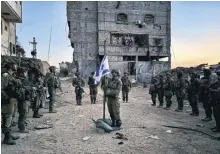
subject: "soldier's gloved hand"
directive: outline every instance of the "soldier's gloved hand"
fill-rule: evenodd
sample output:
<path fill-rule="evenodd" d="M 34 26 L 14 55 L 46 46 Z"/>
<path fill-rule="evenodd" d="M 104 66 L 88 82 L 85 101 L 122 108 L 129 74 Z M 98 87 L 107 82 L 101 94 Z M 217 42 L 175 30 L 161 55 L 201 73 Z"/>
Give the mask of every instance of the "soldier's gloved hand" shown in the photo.
<path fill-rule="evenodd" d="M 37 90 L 37 88 L 36 87 L 32 87 L 32 90 Z"/>

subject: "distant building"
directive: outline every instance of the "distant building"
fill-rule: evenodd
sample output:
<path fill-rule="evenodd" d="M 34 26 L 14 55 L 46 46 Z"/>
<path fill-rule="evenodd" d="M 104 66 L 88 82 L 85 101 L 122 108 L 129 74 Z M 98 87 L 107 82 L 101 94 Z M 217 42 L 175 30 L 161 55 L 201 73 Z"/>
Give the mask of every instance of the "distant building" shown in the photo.
<path fill-rule="evenodd" d="M 150 79 L 151 76 L 170 68 L 171 62 L 170 46 L 171 40 L 171 21 L 170 17 L 171 13 L 171 2 L 165 1 L 111 1 L 67 1 L 67 17 L 69 29 L 69 37 L 71 45 L 74 49 L 73 58 L 75 62 L 78 61 L 79 69 L 83 76 L 88 76 L 96 67 L 96 63 L 98 59 L 101 60 L 104 54 L 104 42 L 106 39 L 106 49 L 109 59 L 109 64 L 111 69 L 114 68 L 119 69 L 122 73 L 127 70 L 130 75 L 135 75 L 138 80 L 142 82 Z M 166 59 L 166 61 L 162 61 L 162 57 Z"/>
<path fill-rule="evenodd" d="M 15 56 L 16 54 L 16 23 L 22 23 L 22 2 L 20 1 L 1 1 L 1 55 L 10 55 Z"/>

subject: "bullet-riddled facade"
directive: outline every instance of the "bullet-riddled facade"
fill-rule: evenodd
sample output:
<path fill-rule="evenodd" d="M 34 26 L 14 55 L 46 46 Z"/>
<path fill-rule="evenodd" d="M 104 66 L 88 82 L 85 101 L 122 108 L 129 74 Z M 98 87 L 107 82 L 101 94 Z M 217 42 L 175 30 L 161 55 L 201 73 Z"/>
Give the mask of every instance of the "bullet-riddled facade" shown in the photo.
<path fill-rule="evenodd" d="M 109 59 L 109 64 L 111 69 L 116 68 L 122 72 L 126 71 L 131 75 L 136 75 L 137 79 L 142 82 L 149 79 L 153 75 L 170 68 L 171 58 L 170 60 L 171 24 L 170 16 L 171 12 L 171 2 L 152 2 L 148 1 L 144 2 L 138 1 L 108 1 L 88 2 L 84 1 L 78 2 L 73 2 L 67 1 L 67 17 L 69 28 L 69 36 L 71 44 L 74 49 L 73 58 L 74 56 L 74 61 L 77 61 L 79 65 L 79 69 L 84 76 L 88 76 L 96 67 L 97 58 L 102 59 L 104 52 L 104 42 L 106 39 L 106 49 Z M 162 60 L 166 57 L 166 61 Z"/>

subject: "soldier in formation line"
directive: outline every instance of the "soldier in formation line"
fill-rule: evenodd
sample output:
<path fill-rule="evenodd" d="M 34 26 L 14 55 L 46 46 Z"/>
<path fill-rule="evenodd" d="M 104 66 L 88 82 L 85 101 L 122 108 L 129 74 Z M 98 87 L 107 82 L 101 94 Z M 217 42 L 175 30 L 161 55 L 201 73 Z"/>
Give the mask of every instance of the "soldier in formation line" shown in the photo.
<path fill-rule="evenodd" d="M 90 94 L 91 104 L 96 104 L 97 95 L 98 91 L 98 86 L 95 82 L 95 78 L 94 77 L 95 73 L 94 70 L 91 74 L 91 76 L 89 78 L 88 83 L 90 91 Z"/>
<path fill-rule="evenodd" d="M 76 99 L 77 105 L 82 105 L 82 94 L 84 93 L 84 89 L 83 88 L 85 85 L 85 81 L 80 77 L 80 73 L 78 72 L 75 73 L 76 77 L 73 78 L 72 82 L 72 86 L 76 88 L 75 89 Z"/>
<path fill-rule="evenodd" d="M 128 95 L 131 88 L 132 87 L 130 79 L 128 77 L 128 73 L 126 72 L 124 72 L 124 76 L 121 78 L 122 84 L 122 96 L 123 102 L 128 102 Z"/>

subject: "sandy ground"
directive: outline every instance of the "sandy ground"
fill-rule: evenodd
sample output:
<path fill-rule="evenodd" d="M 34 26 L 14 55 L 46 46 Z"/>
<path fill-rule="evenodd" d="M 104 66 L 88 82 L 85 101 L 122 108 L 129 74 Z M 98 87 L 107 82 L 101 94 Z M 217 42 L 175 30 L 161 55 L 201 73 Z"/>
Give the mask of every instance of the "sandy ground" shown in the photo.
<path fill-rule="evenodd" d="M 162 125 L 183 126 L 200 130 L 216 136 L 220 136 L 220 134 L 214 134 L 208 129 L 214 126 L 214 121 L 204 123 L 200 120 L 204 117 L 204 111 L 200 103 L 200 117 L 193 117 L 189 116 L 190 107 L 189 107 L 187 102 L 185 102 L 185 111 L 182 113 L 178 113 L 174 111 L 177 105 L 174 97 L 172 109 L 169 111 L 151 106 L 150 98 L 147 88 L 137 87 L 133 88 L 130 94 L 130 99 L 129 103 L 121 103 L 121 116 L 123 124 L 122 128 L 119 132 L 125 134 L 129 140 L 121 140 L 113 138 L 116 132 L 106 133 L 98 132 L 91 118 L 95 119 L 102 118 L 102 91 L 99 89 L 98 102 L 99 103 L 91 105 L 89 98 L 89 89 L 85 88 L 87 94 L 83 97 L 83 106 L 76 106 L 74 90 L 69 81 L 62 81 L 63 92 L 69 92 L 56 97 L 56 105 L 58 113 L 54 114 L 49 114 L 47 109 L 41 109 L 41 112 L 45 115 L 39 119 L 32 119 L 30 113 L 28 128 L 31 130 L 29 134 L 19 134 L 16 127 L 13 128 L 13 133 L 21 136 L 16 145 L 10 146 L 1 144 L 2 154 L 197 154 L 220 154 L 220 141 L 213 140 L 208 136 L 199 133 L 186 130 L 172 129 L 161 126 Z M 53 123 L 54 127 L 49 129 L 35 130 L 34 126 L 43 123 Z M 158 136 L 159 139 L 153 139 L 148 137 L 151 135 Z M 196 124 L 205 124 L 203 128 L 196 126 Z M 84 141 L 83 138 L 89 136 L 88 140 Z M 173 133 L 167 133 L 166 130 L 171 130 Z M 108 111 L 106 113 L 107 119 L 109 116 Z M 122 141 L 124 144 L 120 145 L 118 143 Z M 144 126 L 146 128 L 140 128 Z"/>

